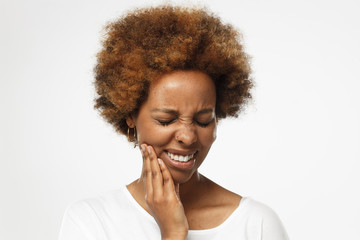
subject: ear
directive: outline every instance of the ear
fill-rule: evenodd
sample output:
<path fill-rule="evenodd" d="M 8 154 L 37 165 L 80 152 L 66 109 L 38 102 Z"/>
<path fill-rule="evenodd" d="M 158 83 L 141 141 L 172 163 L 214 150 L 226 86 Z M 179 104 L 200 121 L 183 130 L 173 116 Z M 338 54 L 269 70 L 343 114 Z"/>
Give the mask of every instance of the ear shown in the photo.
<path fill-rule="evenodd" d="M 126 122 L 129 128 L 133 128 L 137 125 L 135 125 L 135 121 L 133 117 L 134 116 L 128 115 L 130 116 L 126 117 Z"/>

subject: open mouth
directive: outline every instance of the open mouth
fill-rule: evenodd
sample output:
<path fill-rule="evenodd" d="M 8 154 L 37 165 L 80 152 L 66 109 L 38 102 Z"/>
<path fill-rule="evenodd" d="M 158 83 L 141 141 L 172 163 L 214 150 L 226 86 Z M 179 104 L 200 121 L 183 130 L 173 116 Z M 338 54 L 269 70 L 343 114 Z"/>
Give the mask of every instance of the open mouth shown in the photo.
<path fill-rule="evenodd" d="M 193 160 L 193 158 L 196 153 L 196 152 L 192 154 L 188 155 L 184 155 L 176 154 L 168 152 L 167 151 L 168 156 L 173 160 L 181 162 L 187 162 L 191 160 L 192 158 Z"/>

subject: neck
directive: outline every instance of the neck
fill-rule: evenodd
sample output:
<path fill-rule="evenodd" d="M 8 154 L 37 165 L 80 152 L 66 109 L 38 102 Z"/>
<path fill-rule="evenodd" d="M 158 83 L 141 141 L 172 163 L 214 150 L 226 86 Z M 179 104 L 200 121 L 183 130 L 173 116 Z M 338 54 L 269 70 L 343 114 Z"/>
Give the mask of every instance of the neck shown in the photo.
<path fill-rule="evenodd" d="M 211 181 L 199 173 L 197 171 L 186 183 L 180 184 L 180 198 L 183 205 L 185 209 L 189 207 L 191 208 L 192 206 L 200 204 L 205 196 L 209 196 L 208 195 L 210 189 Z"/>
<path fill-rule="evenodd" d="M 189 206 L 199 201 L 203 195 L 203 194 L 205 190 L 206 192 L 208 179 L 197 172 L 195 172 L 192 176 L 187 182 L 180 184 L 180 190 L 179 188 L 180 197 L 181 201 L 184 206 L 184 207 Z M 128 189 L 133 189 L 133 190 L 138 193 L 136 194 L 138 197 L 143 196 L 140 198 L 144 199 L 145 194 L 144 183 L 142 179 L 140 178 L 129 185 Z"/>
<path fill-rule="evenodd" d="M 181 183 L 179 187 L 180 189 L 180 197 L 183 198 L 187 197 L 188 195 L 192 195 L 192 194 L 200 189 L 203 182 L 204 182 L 204 178 L 197 170 L 186 183 Z"/>

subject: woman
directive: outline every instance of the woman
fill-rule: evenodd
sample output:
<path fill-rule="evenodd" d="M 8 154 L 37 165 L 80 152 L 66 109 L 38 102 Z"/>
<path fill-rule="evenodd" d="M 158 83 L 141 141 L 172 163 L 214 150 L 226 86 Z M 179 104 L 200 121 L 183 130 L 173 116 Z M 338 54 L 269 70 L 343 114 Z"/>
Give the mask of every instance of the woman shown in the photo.
<path fill-rule="evenodd" d="M 217 17 L 204 10 L 165 6 L 143 9 L 131 12 L 106 27 L 107 35 L 103 43 L 103 48 L 98 55 L 98 63 L 95 69 L 97 94 L 96 106 L 107 121 L 113 125 L 118 132 L 127 136 L 128 140 L 139 146 L 142 154 L 143 167 L 141 177 L 122 189 L 105 194 L 96 198 L 80 201 L 70 206 L 66 212 L 61 230 L 60 239 L 205 239 L 282 240 L 288 238 L 276 214 L 269 208 L 248 198 L 244 198 L 218 185 L 199 173 L 198 169 L 205 159 L 208 152 L 216 138 L 216 128 L 219 120 L 229 116 L 235 116 L 250 97 L 249 91 L 252 85 L 248 60 L 239 41 L 239 34 L 232 26 L 223 24 Z"/>

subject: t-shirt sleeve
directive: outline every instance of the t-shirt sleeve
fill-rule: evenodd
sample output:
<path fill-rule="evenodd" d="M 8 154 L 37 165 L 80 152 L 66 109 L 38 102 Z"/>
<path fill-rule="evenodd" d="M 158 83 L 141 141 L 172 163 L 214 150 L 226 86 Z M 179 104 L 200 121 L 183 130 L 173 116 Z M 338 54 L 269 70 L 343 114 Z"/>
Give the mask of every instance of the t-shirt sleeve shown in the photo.
<path fill-rule="evenodd" d="M 82 201 L 76 202 L 70 205 L 65 212 L 62 222 L 58 240 L 100 240 L 105 239 L 103 231 L 100 224 L 99 220 L 91 206 L 84 200 Z"/>
<path fill-rule="evenodd" d="M 271 208 L 264 204 L 251 199 L 246 199 L 249 200 L 244 203 L 247 205 L 244 205 L 246 210 L 244 215 L 246 220 L 246 235 L 245 239 L 252 240 L 289 240 L 288 236 L 284 227 L 279 217 Z"/>
<path fill-rule="evenodd" d="M 261 240 L 289 240 L 289 238 L 283 225 L 277 214 L 270 208 L 266 206 L 264 206 L 262 213 L 262 219 L 261 223 L 262 233 Z"/>

